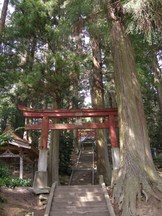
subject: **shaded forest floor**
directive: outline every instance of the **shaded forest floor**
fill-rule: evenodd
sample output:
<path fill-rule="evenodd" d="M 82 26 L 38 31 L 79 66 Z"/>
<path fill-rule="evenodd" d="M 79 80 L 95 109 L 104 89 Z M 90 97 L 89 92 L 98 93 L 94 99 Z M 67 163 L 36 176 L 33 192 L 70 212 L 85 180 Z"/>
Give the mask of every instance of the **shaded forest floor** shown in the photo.
<path fill-rule="evenodd" d="M 32 188 L 28 188 L 18 187 L 14 189 L 5 188 L 1 188 L 0 195 L 2 199 L 3 202 L 0 205 L 0 215 L 3 216 L 43 216 L 44 214 L 45 206 L 43 206 L 39 200 L 39 197 L 35 195 L 32 191 Z"/>

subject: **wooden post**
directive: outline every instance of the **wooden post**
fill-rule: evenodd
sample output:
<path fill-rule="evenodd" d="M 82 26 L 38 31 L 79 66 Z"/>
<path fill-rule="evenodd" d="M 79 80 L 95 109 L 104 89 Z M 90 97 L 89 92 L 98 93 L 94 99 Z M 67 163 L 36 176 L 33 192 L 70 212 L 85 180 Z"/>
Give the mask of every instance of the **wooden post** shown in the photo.
<path fill-rule="evenodd" d="M 20 169 L 19 178 L 22 179 L 23 179 L 23 155 L 21 151 L 20 154 Z"/>
<path fill-rule="evenodd" d="M 109 117 L 109 121 L 110 135 L 110 139 L 112 147 L 114 148 L 117 147 L 115 148 L 119 147 L 117 138 L 115 128 L 115 120 L 113 115 L 110 115 Z"/>
<path fill-rule="evenodd" d="M 113 115 L 111 115 L 109 116 L 110 132 L 110 137 L 112 149 L 111 148 L 112 158 L 113 166 L 113 170 L 115 170 L 119 168 L 120 160 L 120 151 L 117 137 L 115 127 L 115 119 Z"/>
<path fill-rule="evenodd" d="M 44 116 L 42 120 L 42 130 L 41 135 L 40 148 L 43 149 L 47 149 L 48 140 L 48 136 L 49 124 L 49 118 L 46 116 Z"/>
<path fill-rule="evenodd" d="M 39 149 L 38 169 L 38 170 L 35 174 L 33 185 L 34 191 L 37 194 L 42 193 L 42 188 L 47 188 L 47 165 L 48 151 L 47 147 L 48 141 L 48 136 L 49 124 L 49 120 L 48 116 L 44 115 L 42 119 L 42 125 L 41 129 L 42 129 L 41 133 L 41 137 Z"/>

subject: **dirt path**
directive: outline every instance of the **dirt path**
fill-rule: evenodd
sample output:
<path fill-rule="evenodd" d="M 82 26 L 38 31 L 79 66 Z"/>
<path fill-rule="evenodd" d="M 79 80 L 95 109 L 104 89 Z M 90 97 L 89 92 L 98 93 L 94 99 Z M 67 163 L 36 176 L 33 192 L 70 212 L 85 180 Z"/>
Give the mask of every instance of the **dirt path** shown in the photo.
<path fill-rule="evenodd" d="M 44 214 L 44 210 L 45 206 L 43 206 L 39 201 L 39 197 L 32 193 L 32 188 L 27 188 L 20 187 L 13 189 L 5 188 L 1 188 L 0 192 L 0 196 L 1 196 L 4 202 L 1 204 L 0 205 L 0 216 L 43 216 Z"/>

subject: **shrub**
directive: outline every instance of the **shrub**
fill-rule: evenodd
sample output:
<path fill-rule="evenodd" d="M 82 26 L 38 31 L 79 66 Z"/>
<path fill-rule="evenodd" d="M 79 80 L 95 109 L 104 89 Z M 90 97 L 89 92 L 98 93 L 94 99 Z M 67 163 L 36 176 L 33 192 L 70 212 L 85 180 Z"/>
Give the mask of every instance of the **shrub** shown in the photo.
<path fill-rule="evenodd" d="M 5 178 L 10 176 L 10 172 L 8 167 L 4 164 L 0 164 L 0 178 Z"/>
<path fill-rule="evenodd" d="M 6 178 L 1 179 L 3 178 L 0 178 L 0 186 L 3 186 L 11 188 L 20 187 L 27 187 L 31 186 L 31 179 L 22 179 L 18 178 L 4 177 Z"/>
<path fill-rule="evenodd" d="M 154 159 L 154 162 L 157 168 L 162 168 L 162 156 L 158 156 L 158 157 Z"/>
<path fill-rule="evenodd" d="M 59 174 L 62 175 L 70 175 L 71 171 L 71 156 L 73 149 L 73 140 L 70 133 L 66 132 L 62 134 L 60 138 L 60 142 L 59 159 Z"/>
<path fill-rule="evenodd" d="M 13 178 L 10 176 L 10 174 L 9 170 L 7 166 L 3 164 L 1 164 L 0 167 L 0 187 L 3 186 L 11 188 L 14 188 L 19 186 L 23 187 L 27 187 L 31 186 L 31 179 L 27 179 Z"/>
<path fill-rule="evenodd" d="M 8 142 L 12 140 L 12 136 L 11 138 L 10 134 L 4 133 L 0 135 L 0 145 L 3 146 L 7 144 Z"/>

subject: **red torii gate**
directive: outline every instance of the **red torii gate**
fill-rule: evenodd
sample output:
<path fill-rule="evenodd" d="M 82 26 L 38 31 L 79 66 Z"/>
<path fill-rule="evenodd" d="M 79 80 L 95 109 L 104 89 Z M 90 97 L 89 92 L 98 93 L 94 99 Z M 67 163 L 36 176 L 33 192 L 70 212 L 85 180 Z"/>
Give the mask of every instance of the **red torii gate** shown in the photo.
<path fill-rule="evenodd" d="M 20 105 L 18 105 L 19 110 L 23 113 L 24 117 L 29 118 L 42 119 L 42 122 L 34 124 L 27 124 L 25 127 L 26 130 L 41 130 L 41 139 L 40 148 L 43 149 L 47 149 L 48 137 L 48 131 L 50 130 L 54 130 L 75 129 L 89 129 L 87 128 L 96 129 L 109 128 L 110 132 L 110 138 L 111 144 L 113 148 L 118 147 L 118 141 L 115 128 L 116 129 L 118 127 L 117 116 L 118 116 L 117 109 L 115 108 L 109 108 L 87 109 L 78 109 L 74 110 L 72 109 L 66 110 L 68 109 L 53 110 L 47 109 L 39 110 L 28 108 L 24 106 Z M 50 119 L 55 118 L 85 118 L 87 117 L 105 117 L 105 122 L 101 123 L 91 123 L 73 124 L 69 124 L 63 123 L 65 124 L 54 124 L 49 121 Z"/>
<path fill-rule="evenodd" d="M 78 138 L 82 138 L 80 137 L 84 136 L 88 137 L 86 138 L 93 137 L 95 138 L 96 136 L 96 131 L 91 129 L 87 129 L 89 130 L 85 129 L 86 130 L 81 129 L 80 129 L 78 133 Z"/>

